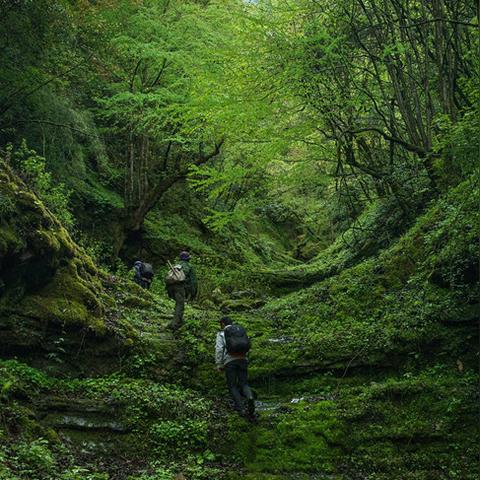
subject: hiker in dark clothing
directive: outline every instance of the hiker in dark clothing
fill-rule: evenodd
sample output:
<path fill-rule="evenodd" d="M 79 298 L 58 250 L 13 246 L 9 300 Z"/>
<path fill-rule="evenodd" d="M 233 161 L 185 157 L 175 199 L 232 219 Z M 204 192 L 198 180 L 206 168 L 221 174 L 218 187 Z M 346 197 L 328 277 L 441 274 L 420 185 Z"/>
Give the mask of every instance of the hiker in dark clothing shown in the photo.
<path fill-rule="evenodd" d="M 248 416 L 253 418 L 255 411 L 255 405 L 254 396 L 252 391 L 248 384 L 248 366 L 247 353 L 250 348 L 250 342 L 244 328 L 238 325 L 234 325 L 229 317 L 224 317 L 220 319 L 221 331 L 217 333 L 215 351 L 215 360 L 218 371 L 225 371 L 227 386 L 234 402 L 234 408 L 243 416 Z M 243 407 L 242 394 L 247 400 L 247 412 Z"/>
<path fill-rule="evenodd" d="M 134 268 L 135 272 L 133 280 L 139 285 L 143 288 L 150 289 L 153 278 L 153 269 L 151 264 L 147 263 L 137 260 L 134 264 Z"/>
<path fill-rule="evenodd" d="M 166 285 L 168 295 L 170 298 L 175 300 L 175 310 L 171 328 L 175 331 L 181 327 L 183 320 L 185 301 L 196 298 L 197 292 L 197 281 L 194 268 L 189 262 L 191 257 L 189 253 L 185 251 L 182 251 L 179 256 L 179 261 L 178 265 L 186 276 L 184 281 Z"/>

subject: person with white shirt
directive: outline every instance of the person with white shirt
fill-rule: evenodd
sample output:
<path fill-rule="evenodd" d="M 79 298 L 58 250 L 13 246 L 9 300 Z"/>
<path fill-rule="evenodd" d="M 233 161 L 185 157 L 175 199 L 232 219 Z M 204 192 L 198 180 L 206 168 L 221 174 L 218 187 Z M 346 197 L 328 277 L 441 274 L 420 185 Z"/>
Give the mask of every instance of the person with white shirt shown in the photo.
<path fill-rule="evenodd" d="M 221 331 L 217 332 L 215 352 L 215 360 L 218 371 L 225 371 L 227 386 L 234 402 L 234 408 L 243 416 L 253 417 L 255 412 L 255 404 L 253 392 L 248 384 L 248 363 L 247 354 L 250 349 L 250 340 L 247 335 L 245 330 L 242 326 L 234 324 L 229 317 L 222 317 L 220 320 Z M 247 400 L 247 410 L 243 407 L 242 394 Z"/>

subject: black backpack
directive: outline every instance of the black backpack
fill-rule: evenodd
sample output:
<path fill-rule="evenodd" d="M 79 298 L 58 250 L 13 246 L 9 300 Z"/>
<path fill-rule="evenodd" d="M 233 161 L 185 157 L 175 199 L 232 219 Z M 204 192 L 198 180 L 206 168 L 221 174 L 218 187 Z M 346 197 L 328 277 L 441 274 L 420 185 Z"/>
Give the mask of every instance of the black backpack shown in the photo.
<path fill-rule="evenodd" d="M 227 326 L 224 330 L 226 349 L 227 353 L 232 354 L 246 354 L 250 350 L 251 346 L 251 342 L 246 332 L 245 328 L 239 325 L 234 324 Z"/>
<path fill-rule="evenodd" d="M 142 263 L 141 269 L 141 273 L 142 277 L 149 279 L 152 279 L 154 275 L 152 265 L 148 263 Z"/>

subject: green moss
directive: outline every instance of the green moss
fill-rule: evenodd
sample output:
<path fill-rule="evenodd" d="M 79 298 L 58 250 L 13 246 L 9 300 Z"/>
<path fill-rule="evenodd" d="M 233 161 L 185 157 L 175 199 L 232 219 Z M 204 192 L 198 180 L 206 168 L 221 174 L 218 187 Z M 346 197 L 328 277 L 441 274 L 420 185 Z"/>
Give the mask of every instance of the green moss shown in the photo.
<path fill-rule="evenodd" d="M 265 419 L 260 420 L 259 425 L 242 427 L 240 423 L 235 426 L 235 438 L 231 440 L 235 446 L 233 453 L 241 458 L 249 474 L 244 478 L 311 478 L 306 474 L 331 474 L 335 472 L 341 456 L 340 444 L 344 441 L 343 425 L 337 418 L 336 408 L 333 403 L 326 401 L 315 403 L 302 401 L 294 405 L 290 404 L 269 420 Z"/>
<path fill-rule="evenodd" d="M 418 374 L 408 372 L 399 377 L 392 377 L 366 385 L 342 390 L 340 401 L 340 417 L 350 424 L 357 425 L 351 431 L 349 446 L 349 455 L 352 468 L 378 472 L 378 478 L 389 478 L 388 474 L 400 477 L 415 469 L 418 476 L 413 478 L 474 478 L 478 473 L 475 457 L 478 427 L 475 421 L 475 390 L 476 376 L 473 370 L 461 371 L 439 365 L 434 368 L 425 370 Z"/>
<path fill-rule="evenodd" d="M 123 301 L 123 305 L 130 307 L 136 307 L 147 308 L 151 306 L 152 305 L 152 301 L 150 299 L 150 301 L 139 296 L 132 295 L 128 295 Z"/>
<path fill-rule="evenodd" d="M 24 243 L 12 227 L 8 225 L 0 227 L 0 255 L 5 256 L 9 252 L 17 253 L 24 247 Z"/>
<path fill-rule="evenodd" d="M 25 315 L 42 320 L 63 323 L 78 323 L 92 328 L 100 333 L 104 332 L 104 326 L 102 318 L 103 308 L 94 291 L 95 282 L 89 282 L 79 276 L 78 267 L 74 262 L 70 262 L 66 266 L 58 268 L 51 282 L 37 294 L 26 297 L 19 307 Z"/>
<path fill-rule="evenodd" d="M 3 272 L 0 266 L 0 278 L 6 278 L 3 282 L 5 290 L 0 307 L 10 315 L 18 314 L 25 318 L 40 320 L 42 326 L 49 322 L 65 325 L 69 323 L 87 326 L 102 334 L 105 330 L 103 319 L 104 306 L 98 295 L 103 289 L 100 280 L 101 276 L 89 258 L 72 240 L 68 233 L 27 186 L 2 162 L 3 179 L 7 181 L 1 183 L 1 192 L 13 200 L 14 210 L 2 217 L 2 223 L 0 247 L 3 254 L 8 254 L 11 263 L 19 266 L 13 277 L 9 271 Z"/>
<path fill-rule="evenodd" d="M 463 318 L 465 323 L 469 322 L 471 305 L 478 303 L 479 287 L 475 258 L 480 256 L 477 225 L 480 225 L 475 195 L 471 195 L 467 181 L 436 204 L 397 242 L 377 255 L 327 278 L 310 287 L 273 301 L 260 310 L 259 317 L 270 324 L 271 335 L 289 337 L 288 353 L 282 355 L 282 360 L 266 361 L 272 356 L 276 358 L 274 347 L 262 338 L 258 341 L 261 352 L 259 360 L 265 375 L 280 368 L 301 371 L 301 367 L 322 368 L 381 364 L 387 366 L 395 367 L 417 352 L 429 349 L 459 351 L 468 350 L 468 343 L 464 345 L 453 339 L 448 323 Z M 256 322 L 250 325 L 254 331 L 260 324 Z M 465 335 L 472 342 L 471 332 Z"/>
<path fill-rule="evenodd" d="M 475 478 L 479 471 L 475 456 L 478 434 L 475 419 L 474 385 L 477 380 L 474 351 L 477 340 L 475 322 L 479 295 L 478 268 L 480 223 L 478 209 L 478 188 L 474 193 L 466 181 L 430 207 L 400 239 L 372 256 L 349 266 L 337 244 L 331 247 L 304 272 L 296 268 L 290 272 L 302 282 L 306 275 L 319 280 L 313 286 L 271 301 L 254 316 L 245 315 L 241 320 L 256 337 L 251 355 L 251 377 L 262 395 L 275 394 L 283 396 L 317 395 L 335 398 L 335 419 L 341 431 L 351 433 L 332 446 L 312 439 L 309 432 L 302 431 L 302 418 L 289 406 L 290 413 L 262 412 L 259 426 L 244 434 L 239 450 L 249 472 L 246 478 L 289 478 L 288 470 L 295 473 L 297 479 L 309 466 L 308 454 L 310 444 L 320 445 L 319 459 L 325 446 L 326 458 L 334 451 L 340 464 L 330 463 L 348 478 L 360 474 L 373 479 L 407 478 L 416 479 L 441 478 Z M 321 465 L 328 471 L 328 463 Z"/>

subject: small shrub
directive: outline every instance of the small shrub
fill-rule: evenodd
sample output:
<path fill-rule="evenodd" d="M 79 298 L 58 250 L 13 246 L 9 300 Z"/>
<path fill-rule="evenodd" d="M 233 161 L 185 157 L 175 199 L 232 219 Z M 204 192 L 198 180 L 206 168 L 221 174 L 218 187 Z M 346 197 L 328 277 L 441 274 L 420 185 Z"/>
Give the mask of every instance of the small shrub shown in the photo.
<path fill-rule="evenodd" d="M 48 440 L 41 438 L 31 442 L 30 444 L 21 442 L 16 448 L 16 457 L 13 459 L 18 463 L 21 474 L 36 474 L 45 477 L 54 472 L 55 460 L 53 455 L 49 448 Z"/>
<path fill-rule="evenodd" d="M 56 183 L 52 178 L 51 173 L 47 171 L 45 158 L 39 155 L 33 150 L 29 149 L 25 140 L 23 140 L 20 146 L 16 150 L 10 143 L 7 147 L 7 160 L 21 177 L 36 193 L 67 229 L 72 230 L 75 223 L 74 217 L 69 207 L 71 192 L 61 183 Z"/>

